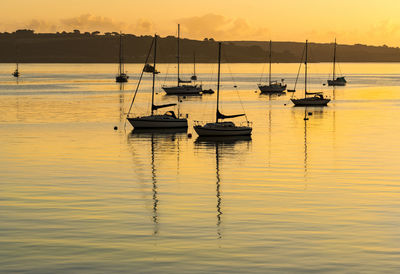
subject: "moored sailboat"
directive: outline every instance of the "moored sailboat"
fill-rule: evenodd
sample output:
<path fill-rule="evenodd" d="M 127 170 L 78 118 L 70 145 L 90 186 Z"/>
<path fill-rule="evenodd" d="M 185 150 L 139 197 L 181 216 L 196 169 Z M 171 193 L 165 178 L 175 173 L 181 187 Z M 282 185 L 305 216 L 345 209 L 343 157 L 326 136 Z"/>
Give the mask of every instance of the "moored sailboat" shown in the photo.
<path fill-rule="evenodd" d="M 130 108 L 127 115 L 127 119 L 130 123 L 135 129 L 142 128 L 187 128 L 187 119 L 177 117 L 173 111 L 168 111 L 161 115 L 155 114 L 154 112 L 159 109 L 177 105 L 173 103 L 171 104 L 155 105 L 154 101 L 155 89 L 155 78 L 158 73 L 156 69 L 157 38 L 156 34 L 150 48 L 149 54 L 146 59 L 146 64 L 143 70 L 139 79 L 138 85 L 134 94 Z M 135 117 L 131 117 L 130 114 L 137 92 L 144 72 L 148 72 L 152 73 L 152 88 L 151 115 Z M 153 66 L 147 64 L 147 61 L 150 54 L 151 49 L 154 45 Z"/>
<path fill-rule="evenodd" d="M 330 102 L 329 98 L 324 97 L 322 92 L 308 92 L 307 89 L 307 72 L 308 52 L 308 40 L 306 40 L 305 49 L 305 91 L 304 98 L 296 99 L 298 98 L 292 98 L 291 100 L 295 105 L 296 106 L 325 106 Z"/>
<path fill-rule="evenodd" d="M 345 86 L 347 82 L 343 76 L 335 78 L 336 76 L 336 49 L 337 45 L 336 40 L 335 38 L 334 47 L 333 63 L 333 67 L 332 80 L 327 80 L 328 86 Z"/>
<path fill-rule="evenodd" d="M 270 41 L 269 46 L 269 73 L 268 84 L 264 85 L 260 83 L 259 85 L 258 83 L 258 88 L 260 89 L 261 93 L 281 93 L 285 91 L 287 86 L 287 85 L 283 83 L 283 79 L 282 78 L 282 82 L 274 81 L 273 82 L 271 77 L 272 69 L 272 41 Z"/>
<path fill-rule="evenodd" d="M 219 42 L 218 57 L 218 69 L 217 92 L 217 99 L 216 118 L 216 122 L 212 123 L 207 123 L 203 125 L 198 122 L 194 127 L 194 129 L 199 136 L 232 136 L 251 135 L 252 129 L 249 125 L 250 124 L 247 120 L 247 126 L 236 126 L 233 122 L 229 121 L 223 122 L 225 121 L 219 121 L 229 118 L 233 118 L 243 116 L 246 114 L 226 115 L 222 114 L 219 110 L 220 81 L 220 74 L 221 52 L 221 42 Z"/>
<path fill-rule="evenodd" d="M 17 63 L 16 63 L 16 68 L 14 72 L 13 71 L 12 75 L 17 78 L 20 76 L 19 68 L 19 64 Z"/>
<path fill-rule="evenodd" d="M 128 82 L 129 77 L 126 73 L 124 64 L 123 55 L 122 35 L 123 34 L 120 34 L 119 47 L 119 61 L 118 74 L 116 77 L 116 82 L 121 82 L 119 83 Z"/>
<path fill-rule="evenodd" d="M 192 84 L 192 80 L 195 81 L 197 80 L 197 76 L 195 75 L 192 76 L 191 80 L 182 80 L 180 77 L 180 26 L 178 23 L 177 51 L 177 86 L 162 86 L 163 90 L 169 95 L 185 95 L 200 94 L 202 91 L 202 85 L 194 84 Z"/>

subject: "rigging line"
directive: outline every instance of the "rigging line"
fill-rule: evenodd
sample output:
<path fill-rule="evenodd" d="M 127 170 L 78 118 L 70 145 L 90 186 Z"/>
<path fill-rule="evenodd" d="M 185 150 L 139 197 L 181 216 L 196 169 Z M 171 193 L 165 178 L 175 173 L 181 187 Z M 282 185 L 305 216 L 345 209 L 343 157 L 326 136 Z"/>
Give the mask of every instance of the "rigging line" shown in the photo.
<path fill-rule="evenodd" d="M 234 89 L 236 90 L 239 100 L 240 103 L 246 120 L 247 123 L 248 121 L 247 115 L 244 109 L 243 103 L 240 96 L 239 92 L 237 88 L 237 85 L 233 76 L 230 65 L 229 60 L 226 54 L 223 53 L 223 55 L 225 58 L 225 59 L 227 62 L 228 69 L 233 83 L 234 83 Z"/>
<path fill-rule="evenodd" d="M 337 62 L 338 69 L 339 71 L 339 75 L 342 76 L 343 76 L 343 72 L 342 74 L 340 63 Z"/>
<path fill-rule="evenodd" d="M 164 79 L 163 84 L 164 86 L 166 82 L 168 76 L 170 63 L 169 64 L 168 62 L 167 67 Z"/>
<path fill-rule="evenodd" d="M 136 87 L 136 89 L 133 96 L 130 107 L 129 106 L 129 110 L 127 114 L 128 117 L 130 113 L 135 99 L 141 82 L 144 73 L 144 69 L 142 69 L 141 74 L 139 78 L 138 83 Z M 145 61 L 145 64 L 147 64 L 149 58 L 151 53 L 152 47 L 153 49 L 154 42 L 156 35 L 152 41 L 150 48 Z"/>
<path fill-rule="evenodd" d="M 294 90 L 296 90 L 297 84 L 299 78 L 300 70 L 301 72 L 301 67 L 303 63 L 303 60 L 305 52 L 305 48 L 304 46 L 300 62 L 300 66 L 299 66 L 297 74 L 295 83 L 294 88 Z M 292 95 L 293 98 L 294 94 L 294 92 Z"/>
<path fill-rule="evenodd" d="M 269 55 L 267 50 L 266 49 L 265 62 L 263 62 L 262 71 L 259 79 L 259 83 L 262 83 L 262 78 L 264 74 L 264 70 L 266 69 L 266 64 L 268 61 L 268 55 Z M 268 48 L 268 45 L 267 46 Z"/>

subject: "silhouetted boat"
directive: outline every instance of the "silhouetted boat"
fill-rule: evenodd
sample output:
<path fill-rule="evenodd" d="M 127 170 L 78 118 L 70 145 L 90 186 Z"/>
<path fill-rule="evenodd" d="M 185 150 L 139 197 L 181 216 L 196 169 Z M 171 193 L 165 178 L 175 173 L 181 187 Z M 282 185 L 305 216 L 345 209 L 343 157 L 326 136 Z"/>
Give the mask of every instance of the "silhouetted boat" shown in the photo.
<path fill-rule="evenodd" d="M 336 40 L 335 38 L 334 47 L 333 64 L 333 69 L 332 80 L 327 80 L 328 84 L 328 86 L 345 86 L 347 82 L 345 79 L 345 77 L 337 77 L 335 80 L 336 74 L 336 49 L 337 45 Z"/>
<path fill-rule="evenodd" d="M 271 78 L 272 68 L 272 41 L 270 41 L 269 46 L 269 81 L 268 85 L 258 84 L 258 88 L 260 89 L 261 93 L 281 93 L 285 91 L 287 86 L 287 85 L 283 83 L 283 79 L 282 78 L 282 82 L 274 81 L 273 82 Z"/>
<path fill-rule="evenodd" d="M 215 93 L 214 90 L 210 89 L 206 90 L 203 90 L 202 93 L 205 94 L 211 94 Z"/>
<path fill-rule="evenodd" d="M 156 66 L 157 40 L 157 35 L 155 35 L 154 39 L 150 48 L 150 50 L 145 62 L 146 64 L 142 72 L 129 110 L 127 115 L 127 119 L 135 129 L 142 128 L 187 128 L 187 119 L 183 118 L 178 118 L 173 111 L 168 111 L 161 115 L 154 114 L 154 111 L 159 109 L 177 105 L 175 104 L 154 105 L 155 83 L 155 77 L 157 73 Z M 134 117 L 130 117 L 130 112 L 132 108 L 140 83 L 144 72 L 148 72 L 152 73 L 152 96 L 151 111 L 151 115 L 147 116 Z M 154 63 L 151 69 L 149 64 L 147 64 L 151 49 L 154 45 Z"/>
<path fill-rule="evenodd" d="M 308 92 L 307 89 L 307 73 L 308 45 L 308 41 L 306 41 L 305 48 L 305 94 L 304 98 L 297 99 L 293 98 L 291 100 L 295 105 L 296 106 L 325 106 L 330 102 L 330 98 L 324 98 L 323 93 L 321 92 Z"/>
<path fill-rule="evenodd" d="M 12 74 L 13 76 L 18 78 L 20 75 L 19 69 L 19 65 L 20 64 L 16 63 L 16 68 L 14 72 Z"/>
<path fill-rule="evenodd" d="M 122 36 L 122 34 L 120 34 L 120 38 L 119 53 L 119 61 L 118 74 L 116 77 L 116 82 L 120 82 L 120 83 L 124 82 L 128 82 L 128 80 L 129 76 L 126 74 L 124 66 L 123 53 Z"/>
<path fill-rule="evenodd" d="M 232 122 L 220 122 L 219 120 L 230 118 L 240 117 L 241 116 L 245 116 L 245 114 L 227 115 L 220 113 L 219 108 L 220 79 L 220 74 L 221 52 L 221 44 L 219 41 L 218 62 L 218 71 L 217 94 L 217 98 L 216 119 L 216 123 L 206 123 L 204 126 L 198 123 L 194 127 L 194 129 L 199 136 L 232 136 L 247 135 L 251 135 L 252 129 L 249 125 L 249 123 L 247 120 L 247 126 L 237 126 Z"/>
<path fill-rule="evenodd" d="M 180 79 L 180 26 L 178 23 L 177 51 L 177 86 L 162 86 L 163 90 L 169 95 L 171 94 L 176 95 L 183 95 L 200 94 L 202 91 L 202 85 L 192 84 L 192 80 L 197 80 L 197 76 L 195 75 L 192 76 L 191 80 L 184 80 Z"/>

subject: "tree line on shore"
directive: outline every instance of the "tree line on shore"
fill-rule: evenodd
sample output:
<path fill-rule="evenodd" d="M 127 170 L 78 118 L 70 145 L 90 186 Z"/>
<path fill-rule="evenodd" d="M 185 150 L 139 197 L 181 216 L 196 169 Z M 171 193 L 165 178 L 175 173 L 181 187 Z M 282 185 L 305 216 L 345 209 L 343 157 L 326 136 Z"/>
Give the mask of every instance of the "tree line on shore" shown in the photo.
<path fill-rule="evenodd" d="M 5 63 L 19 62 L 24 63 L 114 63 L 118 61 L 119 55 L 119 44 L 120 34 L 116 32 L 101 33 L 97 31 L 81 33 L 78 29 L 72 32 L 42 33 L 36 33 L 32 30 L 23 29 L 10 33 L 0 33 L 0 62 Z M 400 62 L 400 48 L 385 46 L 370 46 L 361 44 L 349 45 L 343 45 L 339 44 L 337 48 L 337 62 Z M 223 41 L 225 57 L 222 62 L 241 63 L 257 63 L 266 62 L 269 48 L 266 41 Z M 181 63 L 193 63 L 193 55 L 196 54 L 196 63 L 212 63 L 217 61 L 217 42 L 212 38 L 207 38 L 203 40 L 183 39 L 181 41 Z M 137 36 L 133 34 L 122 34 L 125 63 L 143 63 L 152 40 L 152 36 Z M 272 41 L 272 48 L 273 62 L 292 62 L 296 63 L 300 61 L 304 46 L 303 42 L 284 42 Z M 176 59 L 177 40 L 173 35 L 159 38 L 159 49 L 158 62 L 165 63 L 174 63 Z M 309 62 L 331 62 L 333 57 L 333 43 L 309 43 Z"/>

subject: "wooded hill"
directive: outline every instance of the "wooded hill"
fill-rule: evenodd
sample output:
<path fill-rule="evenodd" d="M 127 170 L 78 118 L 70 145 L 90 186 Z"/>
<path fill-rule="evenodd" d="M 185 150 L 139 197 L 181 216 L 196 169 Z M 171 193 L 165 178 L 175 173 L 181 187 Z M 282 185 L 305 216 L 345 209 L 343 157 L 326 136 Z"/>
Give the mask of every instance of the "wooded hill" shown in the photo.
<path fill-rule="evenodd" d="M 100 34 L 99 32 L 87 33 L 81 33 L 77 30 L 72 33 L 37 34 L 30 30 L 19 30 L 13 33 L 0 33 L 0 63 L 12 63 L 16 62 L 25 63 L 113 63 L 118 62 L 119 50 L 119 33 L 112 33 Z M 337 45 L 337 62 L 400 62 L 400 49 L 386 46 L 370 46 L 358 44 L 354 45 Z M 268 42 L 250 41 L 224 41 L 223 46 L 223 62 L 240 63 L 249 63 L 266 62 L 268 54 Z M 196 62 L 201 63 L 217 62 L 217 42 L 212 39 L 197 40 L 181 39 L 181 62 L 189 63 L 193 62 L 193 53 L 196 53 Z M 125 63 L 143 63 L 152 40 L 152 36 L 137 36 L 130 34 L 123 35 L 124 55 Z M 299 62 L 304 48 L 304 43 L 294 42 L 272 42 L 273 62 Z M 158 41 L 158 62 L 167 63 L 176 62 L 177 41 L 175 36 L 161 37 Z M 309 43 L 309 62 L 331 62 L 333 57 L 333 43 Z"/>

